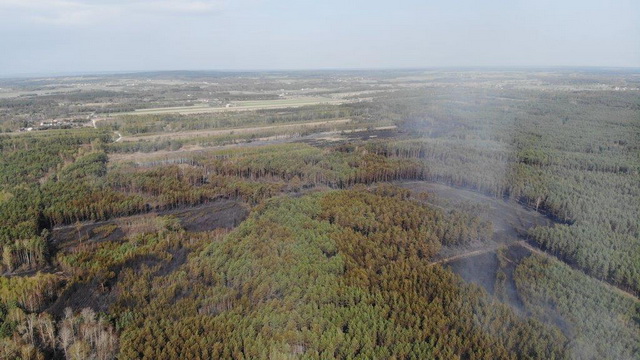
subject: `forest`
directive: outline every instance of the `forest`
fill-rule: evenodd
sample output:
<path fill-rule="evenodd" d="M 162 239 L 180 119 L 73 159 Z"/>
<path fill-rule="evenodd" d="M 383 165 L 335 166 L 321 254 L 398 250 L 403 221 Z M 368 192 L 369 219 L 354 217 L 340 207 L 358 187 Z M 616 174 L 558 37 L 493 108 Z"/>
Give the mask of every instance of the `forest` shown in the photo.
<path fill-rule="evenodd" d="M 640 83 L 634 74 L 598 72 L 407 72 L 171 73 L 95 76 L 73 91 L 77 78 L 2 81 L 18 95 L 0 99 L 0 170 L 0 359 L 632 359 L 640 357 L 640 92 L 611 90 L 616 86 L 634 87 Z M 290 99 L 311 97 L 338 99 L 342 102 L 285 108 L 197 113 L 134 114 L 141 109 L 230 104 L 236 101 Z M 35 121 L 77 117 L 75 128 L 19 131 Z"/>

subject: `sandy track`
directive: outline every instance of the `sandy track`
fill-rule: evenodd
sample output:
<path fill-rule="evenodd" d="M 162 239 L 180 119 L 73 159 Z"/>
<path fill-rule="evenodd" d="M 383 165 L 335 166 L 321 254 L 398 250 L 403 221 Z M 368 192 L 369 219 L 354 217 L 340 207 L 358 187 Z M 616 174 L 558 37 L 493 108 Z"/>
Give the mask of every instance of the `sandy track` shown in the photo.
<path fill-rule="evenodd" d="M 467 252 L 442 259 L 429 263 L 429 266 L 433 266 L 437 264 L 441 264 L 441 265 L 445 264 L 461 259 L 471 257 L 490 252 L 493 252 L 504 246 L 504 244 L 498 244 L 490 246 L 481 249 Z M 525 241 L 517 241 L 507 245 L 506 246 L 519 245 L 524 246 Z M 541 253 L 538 249 L 536 253 Z"/>

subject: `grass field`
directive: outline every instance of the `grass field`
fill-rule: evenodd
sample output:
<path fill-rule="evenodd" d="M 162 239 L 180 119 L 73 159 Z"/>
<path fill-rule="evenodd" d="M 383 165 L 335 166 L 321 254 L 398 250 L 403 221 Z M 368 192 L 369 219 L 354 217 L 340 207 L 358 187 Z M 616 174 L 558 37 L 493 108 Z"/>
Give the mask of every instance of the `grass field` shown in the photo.
<path fill-rule="evenodd" d="M 216 112 L 254 110 L 269 109 L 287 108 L 321 104 L 332 104 L 336 105 L 346 102 L 343 100 L 339 100 L 321 97 L 305 97 L 303 98 L 282 99 L 274 100 L 246 101 L 237 101 L 229 103 L 229 106 L 219 107 L 213 107 L 205 105 L 157 108 L 142 109 L 131 112 L 123 113 L 117 115 L 137 115 L 160 114 L 172 113 L 185 114 L 212 113 Z"/>

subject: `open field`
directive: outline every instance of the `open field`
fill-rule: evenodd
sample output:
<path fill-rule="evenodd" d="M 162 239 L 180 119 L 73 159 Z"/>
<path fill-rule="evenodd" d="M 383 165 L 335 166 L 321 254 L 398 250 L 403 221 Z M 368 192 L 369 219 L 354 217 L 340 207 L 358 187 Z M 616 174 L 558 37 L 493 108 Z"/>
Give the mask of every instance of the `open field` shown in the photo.
<path fill-rule="evenodd" d="M 319 121 L 290 124 L 282 124 L 258 127 L 237 128 L 227 129 L 205 130 L 192 131 L 176 133 L 171 133 L 151 135 L 137 136 L 133 137 L 129 136 L 125 137 L 121 137 L 121 141 L 157 140 L 165 138 L 176 139 L 181 139 L 197 137 L 203 137 L 223 135 L 238 134 L 269 130 L 282 129 L 280 130 L 310 127 L 324 125 L 335 125 L 349 123 L 352 119 L 335 119 L 337 120 Z"/>
<path fill-rule="evenodd" d="M 175 113 L 185 115 L 191 114 L 212 113 L 230 111 L 241 111 L 288 108 L 322 104 L 331 104 L 336 105 L 344 103 L 346 101 L 320 97 L 307 97 L 303 98 L 297 98 L 277 100 L 243 101 L 238 101 L 230 102 L 228 106 L 220 107 L 213 107 L 206 105 L 155 108 L 135 110 L 136 111 L 117 114 L 118 115 L 137 115 L 164 114 Z"/>
<path fill-rule="evenodd" d="M 278 135 L 250 138 L 241 138 L 228 144 L 212 146 L 204 146 L 196 144 L 185 145 L 176 150 L 159 150 L 151 152 L 115 153 L 108 154 L 110 162 L 128 161 L 139 161 L 164 157 L 182 156 L 189 153 L 207 150 L 262 146 L 267 145 L 297 142 L 304 143 L 319 147 L 332 146 L 357 140 L 383 138 L 390 138 L 395 134 L 396 126 L 391 125 L 369 128 L 360 128 L 345 130 L 327 131 L 323 131 L 303 136 Z M 251 135 L 256 134 L 253 132 L 247 132 L 244 134 Z"/>

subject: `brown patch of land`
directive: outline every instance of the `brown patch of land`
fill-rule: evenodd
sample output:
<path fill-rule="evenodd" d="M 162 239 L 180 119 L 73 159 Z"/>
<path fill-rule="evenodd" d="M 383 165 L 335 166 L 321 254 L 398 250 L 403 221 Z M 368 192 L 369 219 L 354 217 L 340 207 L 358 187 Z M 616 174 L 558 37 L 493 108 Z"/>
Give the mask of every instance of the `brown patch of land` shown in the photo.
<path fill-rule="evenodd" d="M 148 226 L 153 224 L 156 217 L 170 215 L 178 219 L 181 225 L 186 231 L 193 232 L 209 231 L 221 228 L 234 228 L 248 216 L 248 210 L 246 206 L 236 201 L 222 199 L 213 202 L 189 208 L 175 209 L 113 219 L 105 221 L 83 223 L 55 228 L 52 235 L 52 245 L 56 251 L 72 251 L 77 245 L 107 241 L 120 241 L 127 236 L 138 231 L 150 230 Z M 176 248 L 169 251 L 171 256 L 169 260 L 152 255 L 139 256 L 115 267 L 109 269 L 114 275 L 103 278 L 99 276 L 90 280 L 78 281 L 66 287 L 62 292 L 48 307 L 46 311 L 57 316 L 62 316 L 64 309 L 68 307 L 75 311 L 87 307 L 99 312 L 106 312 L 109 308 L 118 298 L 120 276 L 123 270 L 128 269 L 137 272 L 144 268 L 158 267 L 152 276 L 165 276 L 175 271 L 187 261 L 189 250 L 185 248 Z M 47 272 L 53 272 L 57 270 L 49 267 Z"/>
<path fill-rule="evenodd" d="M 245 205 L 233 200 L 220 199 L 215 201 L 188 208 L 165 210 L 95 222 L 87 222 L 57 227 L 52 230 L 51 243 L 55 251 L 72 248 L 82 243 L 91 242 L 116 241 L 121 239 L 131 232 L 130 224 L 136 224 L 144 230 L 144 222 L 150 217 L 171 215 L 176 217 L 184 229 L 191 232 L 209 231 L 219 228 L 232 228 L 236 226 L 246 218 L 249 212 Z"/>

